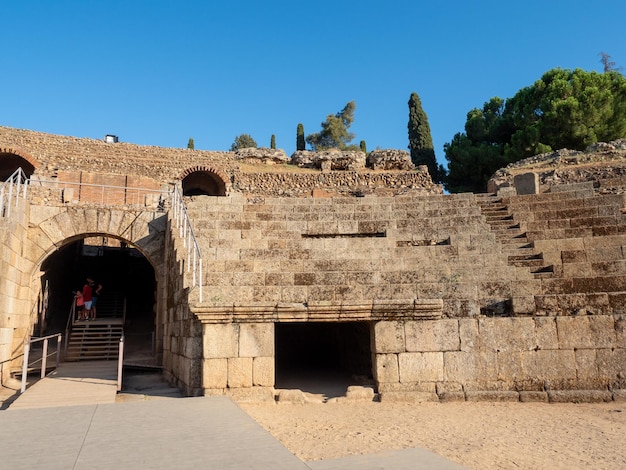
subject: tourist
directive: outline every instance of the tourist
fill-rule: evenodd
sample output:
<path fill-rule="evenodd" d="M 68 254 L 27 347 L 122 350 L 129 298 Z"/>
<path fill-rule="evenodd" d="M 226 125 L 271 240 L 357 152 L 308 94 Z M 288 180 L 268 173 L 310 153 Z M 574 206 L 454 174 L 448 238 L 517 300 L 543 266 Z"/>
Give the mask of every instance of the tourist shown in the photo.
<path fill-rule="evenodd" d="M 87 276 L 87 281 L 82 290 L 82 294 L 84 303 L 84 314 L 85 320 L 89 321 L 91 316 L 92 302 L 93 284 L 93 280 Z"/>
<path fill-rule="evenodd" d="M 92 321 L 96 319 L 96 309 L 97 301 L 100 295 L 101 291 L 103 287 L 101 284 L 97 283 L 91 278 L 87 278 L 88 282 L 92 288 L 92 299 L 89 318 Z"/>

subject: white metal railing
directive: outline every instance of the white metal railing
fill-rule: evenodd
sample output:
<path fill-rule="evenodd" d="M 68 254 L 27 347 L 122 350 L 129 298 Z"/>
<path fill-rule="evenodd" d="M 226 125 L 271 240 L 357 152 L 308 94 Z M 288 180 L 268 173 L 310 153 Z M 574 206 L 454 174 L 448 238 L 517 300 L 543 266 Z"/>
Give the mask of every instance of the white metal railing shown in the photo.
<path fill-rule="evenodd" d="M 149 207 L 163 209 L 166 201 L 170 194 L 170 190 L 149 189 L 145 188 L 99 184 L 79 182 L 69 182 L 38 178 L 32 178 L 27 182 L 32 189 L 39 188 L 51 190 L 58 190 L 61 201 L 65 203 L 89 203 L 107 205 L 119 205 Z"/>
<path fill-rule="evenodd" d="M 199 290 L 199 302 L 203 303 L 202 258 L 200 248 L 192 227 L 183 198 L 182 191 L 177 184 L 172 192 L 172 204 L 173 218 L 177 228 L 183 241 L 183 246 L 187 249 L 186 268 L 187 272 L 192 272 L 192 286 L 197 286 Z"/>
<path fill-rule="evenodd" d="M 121 336 L 119 343 L 118 361 L 117 382 L 117 390 L 118 392 L 122 390 L 123 365 L 124 347 L 124 336 Z"/>
<path fill-rule="evenodd" d="M 13 207 L 17 207 L 20 198 L 25 199 L 26 195 L 27 185 L 28 180 L 24 172 L 20 167 L 0 186 L 0 217 L 10 217 L 11 209 Z"/>
<path fill-rule="evenodd" d="M 59 365 L 62 340 L 62 333 L 57 334 L 55 334 L 37 338 L 29 337 L 24 346 L 24 354 L 22 372 L 22 380 L 20 393 L 24 393 L 26 386 L 28 367 L 31 365 L 41 361 L 41 373 L 40 377 L 44 378 L 46 374 L 47 362 L 47 358 L 53 354 L 48 355 L 48 342 L 50 338 L 57 338 L 56 361 L 56 368 Z M 32 343 L 43 341 L 43 347 L 42 356 L 31 364 L 29 364 L 29 356 Z"/>

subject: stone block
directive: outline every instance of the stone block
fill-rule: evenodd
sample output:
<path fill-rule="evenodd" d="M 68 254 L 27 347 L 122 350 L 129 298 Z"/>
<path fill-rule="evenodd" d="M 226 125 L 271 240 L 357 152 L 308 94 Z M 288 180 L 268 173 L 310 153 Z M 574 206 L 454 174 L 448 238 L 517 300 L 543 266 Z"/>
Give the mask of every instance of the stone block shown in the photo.
<path fill-rule="evenodd" d="M 225 388 L 227 385 L 228 374 L 227 359 L 203 359 L 203 373 L 202 384 L 203 388 L 214 389 L 216 388 L 221 389 Z"/>
<path fill-rule="evenodd" d="M 525 351 L 532 350 L 536 347 L 535 338 L 535 323 L 533 318 L 523 318 L 508 317 L 504 318 L 483 318 L 479 319 L 479 327 L 481 343 L 480 345 L 481 351 L 495 352 L 512 351 Z"/>
<path fill-rule="evenodd" d="M 558 349 L 558 336 L 556 324 L 556 319 L 553 317 L 542 318 L 541 316 L 534 319 L 535 323 L 535 343 L 538 348 L 546 350 L 549 349 Z"/>
<path fill-rule="evenodd" d="M 528 172 L 520 174 L 514 176 L 513 180 L 513 184 L 515 188 L 517 195 L 524 195 L 539 194 L 539 187 L 540 187 L 538 174 L 533 172 Z"/>
<path fill-rule="evenodd" d="M 224 358 L 237 357 L 238 353 L 238 340 L 239 324 L 203 324 L 203 354 L 204 358 Z"/>
<path fill-rule="evenodd" d="M 373 349 L 372 353 L 397 353 L 406 351 L 405 344 L 405 330 L 403 322 L 387 321 L 380 321 L 374 323 Z"/>
<path fill-rule="evenodd" d="M 273 387 L 275 383 L 275 364 L 274 357 L 254 357 L 252 365 L 253 368 L 252 373 L 253 385 L 258 386 Z"/>
<path fill-rule="evenodd" d="M 626 402 L 626 389 L 617 389 L 613 390 L 613 401 L 618 402 L 622 403 Z"/>
<path fill-rule="evenodd" d="M 359 386 L 349 386 L 347 390 L 346 397 L 350 401 L 373 401 L 375 397 L 375 393 L 373 387 Z"/>
<path fill-rule="evenodd" d="M 443 380 L 443 352 L 427 352 L 425 353 L 402 353 L 398 355 L 400 383 L 427 382 L 435 382 Z"/>
<path fill-rule="evenodd" d="M 576 362 L 574 350 L 539 350 L 537 351 L 531 351 L 527 352 L 522 355 L 522 366 L 529 376 L 538 379 L 536 380 L 561 381 L 576 378 Z"/>
<path fill-rule="evenodd" d="M 253 367 L 252 368 L 253 360 L 251 357 L 235 357 L 227 359 L 228 365 L 228 388 L 248 387 L 252 387 Z"/>
<path fill-rule="evenodd" d="M 303 404 L 307 403 L 306 397 L 301 390 L 293 389 L 284 389 L 277 392 L 276 398 L 276 402 L 280 404 L 284 403 L 291 404 Z"/>
<path fill-rule="evenodd" d="M 549 400 L 548 393 L 544 391 L 519 391 L 519 398 L 521 402 L 543 402 L 547 403 Z"/>
<path fill-rule="evenodd" d="M 596 363 L 598 370 L 598 377 L 613 382 L 623 380 L 626 376 L 626 349 L 610 349 L 596 349 Z"/>
<path fill-rule="evenodd" d="M 502 390 L 503 391 L 467 391 L 465 394 L 467 401 L 472 402 L 515 402 L 520 401 L 519 392 Z"/>
<path fill-rule="evenodd" d="M 379 399 L 381 403 L 412 403 L 435 402 L 439 402 L 439 398 L 436 393 L 431 393 L 415 391 L 387 391 L 379 394 Z"/>
<path fill-rule="evenodd" d="M 556 318 L 559 341 L 559 345 L 561 349 L 600 348 L 610 348 L 615 346 L 616 341 L 613 317 L 606 315 L 599 315 L 595 316 L 561 317 Z"/>
<path fill-rule="evenodd" d="M 275 390 L 271 387 L 252 387 L 248 388 L 227 388 L 223 393 L 237 403 L 274 403 L 275 399 Z"/>
<path fill-rule="evenodd" d="M 418 321 L 405 322 L 406 346 L 406 351 L 411 352 L 455 351 L 460 350 L 459 322 L 455 319 L 444 319 L 440 320 Z"/>
<path fill-rule="evenodd" d="M 527 315 L 535 313 L 535 301 L 534 296 L 530 295 L 528 296 L 513 296 L 511 300 L 511 307 L 514 314 L 519 315 Z"/>
<path fill-rule="evenodd" d="M 479 338 L 478 323 L 478 319 L 470 319 L 462 318 L 458 320 L 459 324 L 460 351 L 468 352 L 478 350 L 480 342 Z"/>
<path fill-rule="evenodd" d="M 613 392 L 606 390 L 551 390 L 547 392 L 551 403 L 600 403 L 613 401 Z"/>
<path fill-rule="evenodd" d="M 400 383 L 398 360 L 398 354 L 376 354 L 374 361 L 374 374 L 375 380 L 379 383 Z"/>
<path fill-rule="evenodd" d="M 239 357 L 274 357 L 274 323 L 242 323 L 239 327 Z"/>
<path fill-rule="evenodd" d="M 479 354 L 466 352 L 445 352 L 443 356 L 444 360 L 444 380 L 448 381 L 464 383 L 482 378 L 483 372 L 480 361 Z"/>

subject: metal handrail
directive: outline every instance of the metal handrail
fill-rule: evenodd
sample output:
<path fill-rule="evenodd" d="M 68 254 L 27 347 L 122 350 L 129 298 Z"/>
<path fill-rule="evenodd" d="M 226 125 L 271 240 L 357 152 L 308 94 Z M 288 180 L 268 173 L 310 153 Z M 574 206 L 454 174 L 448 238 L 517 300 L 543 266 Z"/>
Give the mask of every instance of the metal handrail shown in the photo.
<path fill-rule="evenodd" d="M 199 290 L 199 302 L 203 303 L 202 258 L 201 251 L 193 230 L 191 222 L 185 205 L 180 187 L 175 185 L 172 195 L 172 202 L 173 218 L 179 231 L 183 241 L 183 245 L 187 250 L 187 272 L 192 271 L 192 286 L 197 286 Z"/>
<path fill-rule="evenodd" d="M 118 392 L 122 390 L 123 365 L 124 345 L 124 336 L 122 336 L 119 343 L 118 364 L 117 387 Z"/>
<path fill-rule="evenodd" d="M 43 341 L 43 350 L 41 359 L 38 359 L 31 364 L 34 364 L 41 361 L 41 373 L 40 377 L 44 378 L 46 374 L 47 359 L 49 355 L 47 354 L 48 346 L 48 339 L 56 337 L 57 339 L 56 366 L 58 369 L 60 358 L 60 352 L 62 341 L 62 334 L 60 333 L 37 338 L 29 337 L 24 346 L 24 355 L 22 371 L 22 380 L 20 393 L 24 393 L 26 387 L 26 383 L 29 363 L 28 362 L 31 344 L 41 341 Z"/>
<path fill-rule="evenodd" d="M 20 197 L 25 200 L 26 196 L 27 184 L 28 180 L 22 168 L 17 168 L 0 187 L 0 217 L 10 217 L 13 197 L 15 201 L 14 207 L 18 207 Z"/>

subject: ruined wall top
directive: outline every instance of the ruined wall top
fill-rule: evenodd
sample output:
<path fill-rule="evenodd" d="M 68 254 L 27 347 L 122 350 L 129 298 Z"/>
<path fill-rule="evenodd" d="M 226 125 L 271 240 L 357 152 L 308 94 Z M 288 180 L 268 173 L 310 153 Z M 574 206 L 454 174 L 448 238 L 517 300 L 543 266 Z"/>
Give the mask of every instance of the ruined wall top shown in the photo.
<path fill-rule="evenodd" d="M 290 159 L 281 149 L 242 149 L 236 152 L 195 150 L 184 148 L 167 148 L 119 142 L 111 143 L 96 139 L 71 137 L 0 126 L 0 155 L 19 155 L 35 167 L 35 174 L 41 178 L 56 178 L 80 172 L 139 176 L 151 178 L 162 185 L 175 183 L 193 171 L 206 170 L 220 175 L 228 188 L 249 194 L 295 197 L 312 196 L 314 191 L 322 191 L 328 194 L 372 194 L 382 191 L 386 195 L 410 191 L 431 194 L 443 194 L 441 186 L 433 183 L 425 167 L 404 166 L 394 168 L 387 165 L 383 171 L 365 167 L 365 154 L 358 152 L 359 156 L 347 155 L 343 152 L 323 154 L 313 160 L 321 164 L 301 169 L 293 155 Z M 339 165 L 347 159 L 359 163 Z M 330 166 L 323 162 L 334 161 Z"/>

